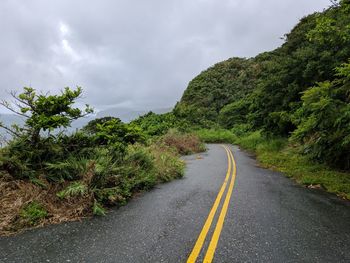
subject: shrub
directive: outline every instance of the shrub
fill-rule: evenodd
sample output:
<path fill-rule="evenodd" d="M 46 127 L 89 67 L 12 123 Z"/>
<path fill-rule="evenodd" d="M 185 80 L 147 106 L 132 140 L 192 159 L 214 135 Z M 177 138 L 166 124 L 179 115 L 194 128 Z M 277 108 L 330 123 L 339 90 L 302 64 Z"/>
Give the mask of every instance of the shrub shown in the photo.
<path fill-rule="evenodd" d="M 197 135 L 193 134 L 183 133 L 181 133 L 175 130 L 169 130 L 169 132 L 160 138 L 160 142 L 170 147 L 174 147 L 177 151 L 180 154 L 185 155 L 203 151 L 205 150 L 205 147 Z"/>
<path fill-rule="evenodd" d="M 12 103 L 5 101 L 0 101 L 1 105 L 25 119 L 23 127 L 16 125 L 9 127 L 0 122 L 0 127 L 3 128 L 13 135 L 13 139 L 3 151 L 0 162 L 1 168 L 5 170 L 16 178 L 29 178 L 38 176 L 43 168 L 45 162 L 52 162 L 64 158 L 66 146 L 57 134 L 53 133 L 56 129 L 67 128 L 73 120 L 80 118 L 92 112 L 92 110 L 87 104 L 84 110 L 78 108 L 74 108 L 74 104 L 80 96 L 82 91 L 80 87 L 75 90 L 66 88 L 59 95 L 39 94 L 32 88 L 25 87 L 23 92 L 18 95 L 14 92 L 10 93 L 16 102 Z"/>
<path fill-rule="evenodd" d="M 259 145 L 265 141 L 265 138 L 263 138 L 260 131 L 256 131 L 251 133 L 246 135 L 247 136 L 239 137 L 237 140 L 237 144 L 246 149 L 251 151 L 255 151 Z"/>
<path fill-rule="evenodd" d="M 299 128 L 293 132 L 292 141 L 302 142 L 303 151 L 314 159 L 327 163 L 332 166 L 336 166 L 345 169 L 350 169 L 350 96 L 350 61 L 337 69 L 337 75 L 339 78 L 331 82 L 328 81 L 320 83 L 316 86 L 304 92 L 302 98 L 303 103 L 301 107 L 294 116 Z"/>
<path fill-rule="evenodd" d="M 103 145 L 112 145 L 117 143 L 122 144 L 129 144 L 129 143 L 133 144 L 137 142 L 144 142 L 145 138 L 141 131 L 141 129 L 134 125 L 124 124 L 118 117 L 101 123 L 97 123 L 95 128 L 96 132 L 94 135 L 94 139 L 98 144 Z"/>
<path fill-rule="evenodd" d="M 184 173 L 184 162 L 178 158 L 177 152 L 168 147 L 160 145 L 152 145 L 150 148 L 151 153 L 154 157 L 154 165 L 156 177 L 158 182 L 167 182 L 171 180 L 183 177 Z"/>
<path fill-rule="evenodd" d="M 83 175 L 87 172 L 88 164 L 91 161 L 88 159 L 81 158 L 78 156 L 69 156 L 66 160 L 53 163 L 45 163 L 46 176 L 48 180 L 56 182 L 62 182 L 66 180 L 76 180 L 81 179 Z"/>

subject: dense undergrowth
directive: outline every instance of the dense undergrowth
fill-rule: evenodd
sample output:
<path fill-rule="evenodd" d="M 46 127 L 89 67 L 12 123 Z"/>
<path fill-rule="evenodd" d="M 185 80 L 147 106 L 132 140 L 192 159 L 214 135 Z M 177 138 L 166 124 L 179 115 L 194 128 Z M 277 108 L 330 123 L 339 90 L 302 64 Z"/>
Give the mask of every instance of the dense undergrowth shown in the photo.
<path fill-rule="evenodd" d="M 140 127 L 134 124 L 125 124 L 116 118 L 110 117 L 94 120 L 82 129 L 72 134 L 59 132 L 54 129 L 68 126 L 73 119 L 82 117 L 85 113 L 81 110 L 73 107 L 74 100 L 79 97 L 81 89 L 73 90 L 67 89 L 59 95 L 45 95 L 37 94 L 32 88 L 26 88 L 23 93 L 13 96 L 18 100 L 17 109 L 10 109 L 26 116 L 25 126 L 21 127 L 16 126 L 8 127 L 0 125 L 12 134 L 12 140 L 0 150 L 0 233 L 5 235 L 17 232 L 26 228 L 72 220 L 91 215 L 105 215 L 107 207 L 124 205 L 135 193 L 148 190 L 158 184 L 182 177 L 184 172 L 184 163 L 179 157 L 183 155 L 206 150 L 197 136 L 172 129 L 159 136 L 150 136 Z M 84 112 L 92 112 L 88 106 Z M 8 108 L 13 106 L 4 103 Z"/>

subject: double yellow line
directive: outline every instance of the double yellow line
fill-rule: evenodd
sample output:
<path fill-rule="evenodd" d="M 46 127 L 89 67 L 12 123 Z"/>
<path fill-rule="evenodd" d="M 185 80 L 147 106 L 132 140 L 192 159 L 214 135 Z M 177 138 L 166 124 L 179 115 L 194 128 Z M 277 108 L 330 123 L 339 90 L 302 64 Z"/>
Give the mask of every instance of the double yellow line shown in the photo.
<path fill-rule="evenodd" d="M 224 193 L 227 185 L 230 179 L 229 186 L 226 195 L 216 226 L 204 258 L 203 262 L 208 263 L 212 262 L 214 255 L 218 242 L 223 226 L 224 222 L 231 196 L 234 185 L 236 174 L 236 164 L 233 155 L 231 151 L 227 146 L 223 145 L 223 147 L 226 151 L 228 160 L 228 167 L 225 179 L 222 185 L 214 203 L 209 214 L 200 234 L 192 251 L 186 263 L 195 263 L 202 248 L 207 235 L 209 230 L 211 226 L 215 215 Z"/>

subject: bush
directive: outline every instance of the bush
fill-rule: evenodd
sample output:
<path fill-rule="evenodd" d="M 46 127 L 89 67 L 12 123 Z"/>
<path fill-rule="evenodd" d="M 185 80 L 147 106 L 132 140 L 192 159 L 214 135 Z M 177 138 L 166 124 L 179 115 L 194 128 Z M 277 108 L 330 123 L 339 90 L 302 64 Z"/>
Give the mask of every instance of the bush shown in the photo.
<path fill-rule="evenodd" d="M 81 158 L 78 156 L 74 156 L 70 155 L 66 160 L 53 163 L 45 163 L 46 178 L 50 181 L 57 182 L 62 182 L 66 180 L 76 180 L 81 179 L 86 172 L 87 172 L 88 164 L 91 161 L 88 159 Z"/>
<path fill-rule="evenodd" d="M 175 148 L 179 154 L 184 155 L 200 152 L 204 151 L 205 150 L 205 146 L 204 145 L 199 138 L 199 137 L 194 134 L 185 133 L 181 133 L 176 130 L 169 130 L 168 133 L 163 136 L 159 139 L 159 141 L 167 146 Z"/>
<path fill-rule="evenodd" d="M 299 128 L 293 132 L 292 141 L 296 141 L 302 143 L 303 151 L 314 159 L 344 169 L 350 169 L 350 96 L 350 60 L 349 63 L 344 64 L 336 70 L 339 78 L 331 82 L 323 82 L 312 88 L 304 92 L 302 97 L 303 103 L 295 115 L 295 121 Z"/>
<path fill-rule="evenodd" d="M 136 144 L 128 147 L 126 156 L 119 162 L 114 162 L 106 156 L 97 158 L 93 185 L 93 191 L 99 204 L 112 205 L 124 205 L 134 192 L 147 190 L 153 187 L 156 183 L 169 181 L 169 180 L 182 177 L 184 169 L 184 164 L 178 157 L 177 152 L 171 148 L 157 144 L 147 146 Z"/>
<path fill-rule="evenodd" d="M 93 136 L 94 140 L 97 144 L 103 145 L 124 144 L 129 144 L 129 143 L 133 144 L 137 142 L 144 142 L 145 138 L 140 128 L 134 125 L 126 124 L 122 122 L 117 118 L 113 118 L 113 119 L 99 123 L 97 123 L 95 128 L 96 132 Z"/>
<path fill-rule="evenodd" d="M 177 152 L 168 147 L 161 145 L 155 144 L 150 147 L 150 151 L 154 159 L 154 165 L 156 177 L 158 182 L 167 182 L 171 180 L 183 177 L 184 173 L 184 162 L 178 158 Z"/>
<path fill-rule="evenodd" d="M 257 150 L 258 146 L 264 142 L 265 142 L 265 138 L 263 138 L 260 131 L 256 131 L 251 133 L 250 133 L 245 136 L 241 137 L 238 138 L 236 142 L 242 147 L 245 149 L 252 151 L 253 151 Z"/>

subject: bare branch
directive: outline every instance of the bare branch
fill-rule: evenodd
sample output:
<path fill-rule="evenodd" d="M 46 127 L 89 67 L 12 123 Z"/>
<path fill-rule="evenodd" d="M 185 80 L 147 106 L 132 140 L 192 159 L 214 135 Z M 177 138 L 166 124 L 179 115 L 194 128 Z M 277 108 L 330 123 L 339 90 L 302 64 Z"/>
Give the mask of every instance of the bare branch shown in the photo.
<path fill-rule="evenodd" d="M 20 112 L 19 112 L 14 109 L 13 108 L 7 101 L 3 100 L 1 102 L 0 100 L 0 105 L 1 105 L 12 112 L 18 115 L 22 116 L 26 118 L 29 118 L 29 116 Z"/>
<path fill-rule="evenodd" d="M 11 134 L 16 136 L 19 137 L 20 137 L 20 134 L 14 131 L 8 127 L 4 125 L 0 122 L 0 128 L 3 128 L 4 129 Z"/>
<path fill-rule="evenodd" d="M 34 110 L 33 105 L 24 100 L 23 100 L 18 97 L 16 92 L 15 91 L 11 91 L 10 94 L 15 100 L 29 107 L 33 110 Z M 20 105 L 16 103 L 17 106 Z"/>

